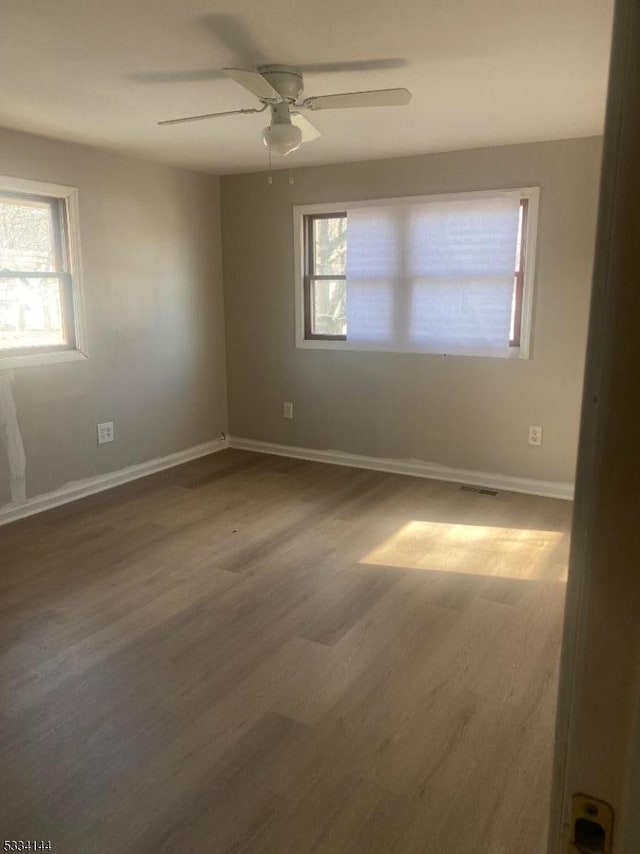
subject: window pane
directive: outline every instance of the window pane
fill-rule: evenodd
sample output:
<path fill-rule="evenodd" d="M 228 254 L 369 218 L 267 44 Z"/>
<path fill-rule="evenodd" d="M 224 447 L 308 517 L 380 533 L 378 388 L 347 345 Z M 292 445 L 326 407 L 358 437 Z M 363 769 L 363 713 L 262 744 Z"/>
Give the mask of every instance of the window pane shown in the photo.
<path fill-rule="evenodd" d="M 348 281 L 348 310 L 347 325 L 349 330 L 348 337 L 350 341 L 360 344 L 384 345 L 392 349 L 396 345 L 393 340 L 394 320 L 394 282 L 389 280 L 360 278 Z"/>
<path fill-rule="evenodd" d="M 514 278 L 514 282 L 512 298 L 511 314 L 510 323 L 509 338 L 510 342 L 514 341 L 515 331 L 515 326 L 517 306 L 517 288 L 518 284 L 516 275 Z"/>
<path fill-rule="evenodd" d="M 411 340 L 418 344 L 431 346 L 437 350 L 461 352 L 484 348 L 488 352 L 494 348 L 499 349 L 507 345 L 506 332 L 510 321 L 513 290 L 512 283 L 481 277 L 477 279 L 445 277 L 441 279 L 414 280 L 412 290 L 410 328 Z"/>
<path fill-rule="evenodd" d="M 522 248 L 523 240 L 524 208 L 523 202 L 521 202 L 519 210 L 518 232 L 516 249 L 515 270 L 517 271 L 522 268 Z"/>
<path fill-rule="evenodd" d="M 0 270 L 25 271 L 51 271 L 55 269 L 54 258 L 53 224 L 50 203 L 21 199 L 15 199 L 5 196 L 0 198 Z"/>
<path fill-rule="evenodd" d="M 319 335 L 346 335 L 346 280 L 317 280 L 312 282 L 312 333 Z"/>
<path fill-rule="evenodd" d="M 61 283 L 57 277 L 13 278 L 0 278 L 0 351 L 26 347 L 65 345 L 62 315 Z"/>
<path fill-rule="evenodd" d="M 321 218 L 313 220 L 313 231 L 315 268 L 312 272 L 316 275 L 332 275 L 341 276 L 345 274 L 346 258 L 346 239 L 347 217 L 341 217 Z"/>

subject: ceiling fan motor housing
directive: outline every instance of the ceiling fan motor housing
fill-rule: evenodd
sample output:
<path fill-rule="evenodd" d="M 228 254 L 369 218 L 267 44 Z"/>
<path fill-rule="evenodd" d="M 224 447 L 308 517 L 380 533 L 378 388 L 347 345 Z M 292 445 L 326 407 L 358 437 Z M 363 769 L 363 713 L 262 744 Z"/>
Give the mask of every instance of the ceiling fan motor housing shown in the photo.
<path fill-rule="evenodd" d="M 268 64 L 259 66 L 258 71 L 281 96 L 284 99 L 292 103 L 297 101 L 303 90 L 303 76 L 300 70 L 292 66 Z"/>

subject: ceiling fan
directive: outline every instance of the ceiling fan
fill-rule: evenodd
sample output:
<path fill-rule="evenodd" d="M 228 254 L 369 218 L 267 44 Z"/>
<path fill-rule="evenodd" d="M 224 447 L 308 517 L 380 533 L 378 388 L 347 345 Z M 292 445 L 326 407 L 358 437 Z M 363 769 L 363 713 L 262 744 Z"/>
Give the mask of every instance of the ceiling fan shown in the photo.
<path fill-rule="evenodd" d="M 169 125 L 232 115 L 260 113 L 270 109 L 271 123 L 263 130 L 263 142 L 269 151 L 282 155 L 287 155 L 298 149 L 304 143 L 309 142 L 320 136 L 320 132 L 299 110 L 316 111 L 320 110 L 363 107 L 403 106 L 409 103 L 412 94 L 405 88 L 393 88 L 307 97 L 300 101 L 304 86 L 302 70 L 293 66 L 268 64 L 258 66 L 256 70 L 225 68 L 224 73 L 258 98 L 262 106 L 179 118 L 161 121 L 159 125 Z"/>

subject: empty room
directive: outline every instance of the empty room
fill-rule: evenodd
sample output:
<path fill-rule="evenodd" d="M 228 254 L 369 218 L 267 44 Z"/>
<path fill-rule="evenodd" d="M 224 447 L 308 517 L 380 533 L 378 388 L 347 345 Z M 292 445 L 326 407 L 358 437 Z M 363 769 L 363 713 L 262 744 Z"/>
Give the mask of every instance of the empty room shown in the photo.
<path fill-rule="evenodd" d="M 632 2 L 614 0 L 518 2 L 299 3 L 162 0 L 156 3 L 6 0 L 2 17 L 0 134 L 0 841 L 6 851 L 107 852 L 534 854 L 569 852 L 638 852 L 610 835 L 630 833 L 626 766 L 635 698 L 631 686 L 618 722 L 597 710 L 615 684 L 636 684 L 598 636 L 605 623 L 587 603 L 598 572 L 583 570 L 600 494 L 590 467 L 604 458 L 606 428 L 590 451 L 600 386 L 615 361 L 596 354 L 600 327 L 618 344 L 632 308 L 599 311 L 597 285 L 613 259 L 616 159 L 631 151 L 632 105 L 622 97 L 640 17 Z M 588 666 L 602 654 L 603 688 L 592 702 Z M 595 745 L 609 725 L 620 737 L 601 743 L 613 769 L 606 779 Z M 633 594 L 611 598 L 631 619 Z M 622 626 L 612 604 L 605 619 Z"/>

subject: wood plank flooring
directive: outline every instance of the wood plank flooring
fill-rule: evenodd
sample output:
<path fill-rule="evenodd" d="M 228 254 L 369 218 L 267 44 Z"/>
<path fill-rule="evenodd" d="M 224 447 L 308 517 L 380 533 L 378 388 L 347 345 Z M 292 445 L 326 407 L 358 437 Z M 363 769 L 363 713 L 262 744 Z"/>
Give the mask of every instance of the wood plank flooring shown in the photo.
<path fill-rule="evenodd" d="M 557 677 L 571 507 L 568 502 L 507 493 L 491 497 L 461 490 L 457 485 L 229 450 L 0 529 L 0 838 L 50 840 L 56 854 L 190 851 L 286 854 L 361 852 L 368 854 L 541 854 L 545 843 Z"/>

